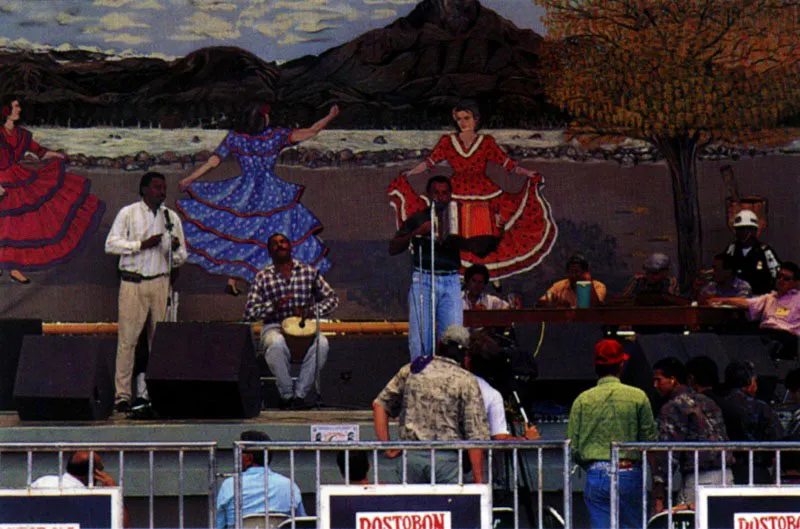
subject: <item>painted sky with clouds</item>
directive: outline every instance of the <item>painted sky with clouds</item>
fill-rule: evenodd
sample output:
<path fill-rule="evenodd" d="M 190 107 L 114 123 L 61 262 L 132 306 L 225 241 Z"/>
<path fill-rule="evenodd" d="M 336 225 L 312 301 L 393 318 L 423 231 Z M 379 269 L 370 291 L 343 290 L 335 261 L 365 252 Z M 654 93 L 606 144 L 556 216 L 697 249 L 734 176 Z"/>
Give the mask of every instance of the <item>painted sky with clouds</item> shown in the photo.
<path fill-rule="evenodd" d="M 0 19 L 3 28 L 0 45 L 41 45 L 49 47 L 92 47 L 124 54 L 178 57 L 202 47 L 216 45 L 235 45 L 248 50 L 266 60 L 286 61 L 308 54 L 316 54 L 347 41 L 368 30 L 384 26 L 411 11 L 418 0 L 0 0 Z M 514 22 L 518 26 L 544 33 L 539 18 L 543 12 L 529 0 L 481 0 L 482 4 Z"/>

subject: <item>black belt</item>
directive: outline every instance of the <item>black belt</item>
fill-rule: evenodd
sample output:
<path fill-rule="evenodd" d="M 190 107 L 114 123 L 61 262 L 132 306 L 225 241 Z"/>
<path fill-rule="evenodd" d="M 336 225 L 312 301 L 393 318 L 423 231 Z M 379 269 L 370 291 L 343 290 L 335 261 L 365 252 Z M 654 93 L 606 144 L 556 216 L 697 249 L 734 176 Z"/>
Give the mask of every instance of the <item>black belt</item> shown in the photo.
<path fill-rule="evenodd" d="M 153 280 L 158 278 L 167 276 L 169 274 L 160 274 L 153 276 L 146 276 L 134 272 L 119 270 L 120 280 L 135 283 L 139 283 L 143 281 Z"/>

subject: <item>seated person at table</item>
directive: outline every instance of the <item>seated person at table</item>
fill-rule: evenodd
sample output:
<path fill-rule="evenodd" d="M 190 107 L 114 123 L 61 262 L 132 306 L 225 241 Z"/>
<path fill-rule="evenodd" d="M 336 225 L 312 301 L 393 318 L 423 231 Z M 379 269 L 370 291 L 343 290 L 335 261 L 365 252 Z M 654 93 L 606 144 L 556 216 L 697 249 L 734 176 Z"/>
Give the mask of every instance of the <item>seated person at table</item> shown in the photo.
<path fill-rule="evenodd" d="M 622 296 L 625 298 L 630 298 L 638 301 L 643 297 L 671 296 L 675 297 L 679 296 L 679 290 L 676 278 L 670 274 L 670 258 L 666 255 L 662 253 L 653 253 L 648 257 L 643 266 L 644 274 L 636 274 L 630 281 L 624 290 Z"/>
<path fill-rule="evenodd" d="M 737 277 L 734 269 L 734 265 L 732 257 L 726 254 L 719 254 L 714 257 L 713 278 L 702 287 L 697 295 L 697 299 L 700 304 L 706 304 L 709 298 L 748 298 L 753 295 L 751 286 L 745 281 Z"/>
<path fill-rule="evenodd" d="M 592 287 L 590 291 L 590 306 L 602 305 L 605 301 L 607 289 L 605 285 L 597 280 L 593 280 L 589 271 L 589 263 L 583 255 L 575 254 L 568 259 L 566 266 L 567 277 L 554 283 L 538 301 L 536 306 L 543 306 L 573 308 L 577 307 L 577 281 L 590 281 Z"/>
<path fill-rule="evenodd" d="M 489 281 L 489 272 L 487 267 L 481 264 L 475 264 L 466 269 L 464 277 L 464 289 L 462 293 L 463 310 L 488 310 L 508 309 L 512 306 L 507 302 L 496 296 L 486 293 L 484 290 Z"/>
<path fill-rule="evenodd" d="M 776 284 L 776 290 L 770 293 L 752 298 L 709 298 L 709 305 L 730 305 L 748 310 L 748 317 L 752 320 L 760 320 L 759 327 L 763 330 L 771 331 L 771 336 L 781 343 L 783 347 L 780 356 L 794 359 L 797 355 L 797 338 L 800 334 L 800 291 L 798 290 L 800 274 L 800 267 L 795 263 L 787 261 L 782 263 L 778 272 Z"/>

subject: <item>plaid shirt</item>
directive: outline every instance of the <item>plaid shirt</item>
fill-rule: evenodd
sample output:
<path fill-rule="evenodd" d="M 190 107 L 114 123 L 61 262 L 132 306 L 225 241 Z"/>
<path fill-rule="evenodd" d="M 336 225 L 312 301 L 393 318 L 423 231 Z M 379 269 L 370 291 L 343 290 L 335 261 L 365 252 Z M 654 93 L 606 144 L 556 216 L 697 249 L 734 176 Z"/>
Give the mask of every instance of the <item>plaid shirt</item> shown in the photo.
<path fill-rule="evenodd" d="M 272 265 L 259 272 L 249 292 L 244 317 L 246 321 L 262 320 L 264 324 L 279 323 L 288 317 L 301 315 L 304 311 L 313 315 L 312 296 L 321 315 L 328 315 L 338 306 L 339 300 L 338 296 L 321 276 L 317 269 L 294 260 L 290 278 L 289 282 Z"/>

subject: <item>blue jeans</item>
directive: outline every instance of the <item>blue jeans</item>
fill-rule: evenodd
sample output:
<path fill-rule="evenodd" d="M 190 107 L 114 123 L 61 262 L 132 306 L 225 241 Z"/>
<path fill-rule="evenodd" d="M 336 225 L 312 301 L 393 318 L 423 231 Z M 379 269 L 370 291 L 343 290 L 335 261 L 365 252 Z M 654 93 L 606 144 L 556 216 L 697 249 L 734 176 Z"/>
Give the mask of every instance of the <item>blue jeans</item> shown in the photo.
<path fill-rule="evenodd" d="M 414 271 L 411 286 L 409 290 L 409 329 L 408 333 L 411 362 L 420 356 L 428 356 L 432 354 L 433 335 L 431 327 L 431 277 L 430 273 Z M 463 313 L 460 277 L 458 272 L 446 275 L 436 275 L 434 283 L 436 298 L 436 340 L 447 327 L 454 324 L 463 325 Z M 420 304 L 420 294 L 422 299 Z"/>
<path fill-rule="evenodd" d="M 584 491 L 584 500 L 589 513 L 591 528 L 601 528 L 606 529 L 610 527 L 610 489 L 611 484 L 610 469 L 607 462 L 598 462 L 589 466 Z M 633 468 L 620 470 L 618 474 L 619 528 L 638 528 L 642 526 L 642 475 L 641 462 Z"/>

